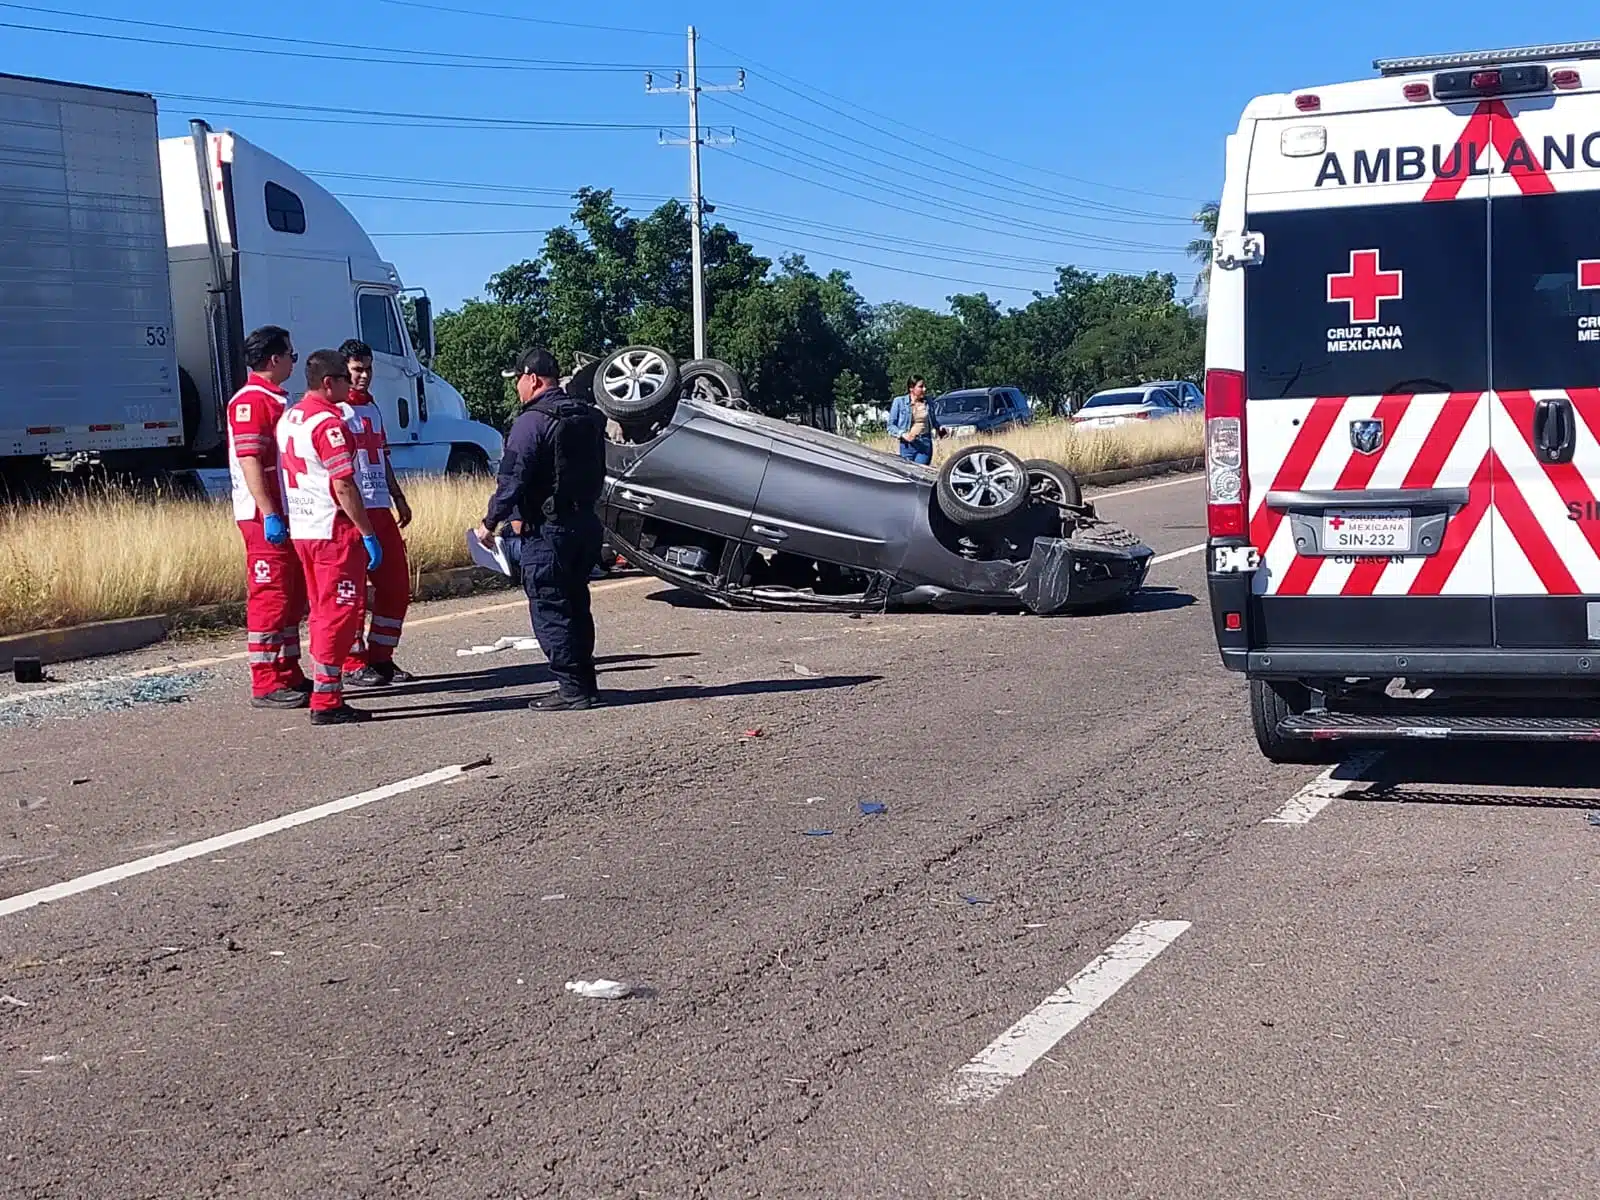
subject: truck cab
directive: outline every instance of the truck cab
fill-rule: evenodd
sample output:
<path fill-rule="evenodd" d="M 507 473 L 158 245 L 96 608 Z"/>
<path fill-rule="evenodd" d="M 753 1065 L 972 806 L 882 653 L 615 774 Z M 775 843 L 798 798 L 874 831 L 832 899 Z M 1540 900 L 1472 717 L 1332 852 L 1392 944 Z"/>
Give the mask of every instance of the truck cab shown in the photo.
<path fill-rule="evenodd" d="M 1249 676 L 1254 729 L 1263 753 L 1278 761 L 1324 761 L 1343 743 L 1400 739 L 1591 740 L 1600 735 L 1600 200 L 1600 41 L 1375 62 L 1378 77 L 1256 98 L 1230 138 L 1211 278 L 1205 394 L 1210 597 L 1223 664 Z"/>
<path fill-rule="evenodd" d="M 248 331 L 270 323 L 288 328 L 300 355 L 357 337 L 374 349 L 373 397 L 382 409 L 395 470 L 414 473 L 494 471 L 504 446 L 498 431 L 469 418 L 464 397 L 430 369 L 433 345 L 431 306 L 425 294 L 406 289 L 394 266 L 382 260 L 364 228 L 331 193 L 279 158 L 229 131 L 217 132 L 196 120 L 188 137 L 161 139 L 160 161 L 186 442 L 198 455 L 215 455 L 225 449 L 224 404 L 245 377 L 241 346 Z M 287 384 L 294 399 L 304 392 L 298 375 Z"/>

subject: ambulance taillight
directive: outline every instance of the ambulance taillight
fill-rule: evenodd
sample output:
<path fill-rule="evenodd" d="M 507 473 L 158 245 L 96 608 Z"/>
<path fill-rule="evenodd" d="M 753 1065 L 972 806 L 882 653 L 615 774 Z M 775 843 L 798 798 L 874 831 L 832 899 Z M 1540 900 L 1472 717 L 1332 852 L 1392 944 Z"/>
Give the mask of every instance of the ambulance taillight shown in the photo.
<path fill-rule="evenodd" d="M 1245 390 L 1243 372 L 1213 369 L 1207 372 L 1205 383 L 1205 462 L 1207 474 L 1207 510 L 1209 535 L 1213 537 L 1240 537 L 1247 531 L 1243 427 Z"/>

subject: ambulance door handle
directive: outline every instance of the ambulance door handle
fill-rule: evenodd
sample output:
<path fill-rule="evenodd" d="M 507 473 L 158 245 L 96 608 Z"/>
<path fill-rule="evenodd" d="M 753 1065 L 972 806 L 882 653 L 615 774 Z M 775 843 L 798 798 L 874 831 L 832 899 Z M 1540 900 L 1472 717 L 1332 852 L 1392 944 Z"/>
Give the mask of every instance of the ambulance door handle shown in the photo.
<path fill-rule="evenodd" d="M 1570 400 L 1564 397 L 1537 400 L 1535 407 L 1533 423 L 1534 442 L 1540 461 L 1550 464 L 1571 463 L 1575 452 L 1576 436 L 1575 416 Z"/>

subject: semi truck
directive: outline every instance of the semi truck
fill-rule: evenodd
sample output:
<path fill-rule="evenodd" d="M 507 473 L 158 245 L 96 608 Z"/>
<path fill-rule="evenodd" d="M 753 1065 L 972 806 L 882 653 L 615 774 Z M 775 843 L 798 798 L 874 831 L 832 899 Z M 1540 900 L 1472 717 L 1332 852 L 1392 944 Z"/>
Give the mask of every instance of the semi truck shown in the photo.
<path fill-rule="evenodd" d="M 90 464 L 136 475 L 192 471 L 213 486 L 226 474 L 225 402 L 247 375 L 241 350 L 246 332 L 269 323 L 288 328 L 301 354 L 358 337 L 374 348 L 373 395 L 384 412 L 395 469 L 406 473 L 487 472 L 497 468 L 504 444 L 497 430 L 470 419 L 463 396 L 429 368 L 434 348 L 431 303 L 423 290 L 408 288 L 340 200 L 303 173 L 236 133 L 192 119 L 187 136 L 159 138 L 156 100 L 148 94 L 0 74 L 0 472 L 13 481 Z M 287 384 L 294 400 L 304 391 L 298 375 Z"/>

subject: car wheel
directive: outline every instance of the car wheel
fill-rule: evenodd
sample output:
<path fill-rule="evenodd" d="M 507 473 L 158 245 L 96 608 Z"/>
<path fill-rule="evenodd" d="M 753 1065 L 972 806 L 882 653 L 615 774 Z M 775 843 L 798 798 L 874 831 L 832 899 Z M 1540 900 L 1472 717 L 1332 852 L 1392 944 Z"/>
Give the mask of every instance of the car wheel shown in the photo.
<path fill-rule="evenodd" d="M 693 360 L 683 365 L 680 371 L 680 392 L 685 397 L 692 397 L 725 407 L 745 408 L 745 385 L 741 375 L 726 363 L 710 358 Z"/>
<path fill-rule="evenodd" d="M 1258 745 L 1263 755 L 1276 764 L 1322 765 L 1337 760 L 1338 754 L 1335 743 L 1284 737 L 1279 731 L 1279 724 L 1284 718 L 1304 712 L 1309 704 L 1309 698 L 1304 687 L 1296 683 L 1252 678 L 1249 682 L 1252 719 Z"/>
<path fill-rule="evenodd" d="M 628 346 L 612 352 L 596 363 L 593 388 L 595 402 L 606 415 L 624 425 L 667 419 L 675 407 L 679 396 L 679 369 L 675 360 L 664 351 L 651 346 Z"/>
<path fill-rule="evenodd" d="M 1081 488 L 1072 473 L 1065 467 L 1046 459 L 1031 459 L 1024 462 L 1028 477 L 1030 499 L 1035 501 L 1070 507 L 1079 507 L 1082 503 Z"/>
<path fill-rule="evenodd" d="M 963 448 L 950 457 L 939 471 L 936 492 L 941 511 L 955 525 L 967 528 L 983 526 L 1009 517 L 1024 507 L 1029 501 L 1028 473 L 1022 459 L 997 446 L 978 445 Z"/>

